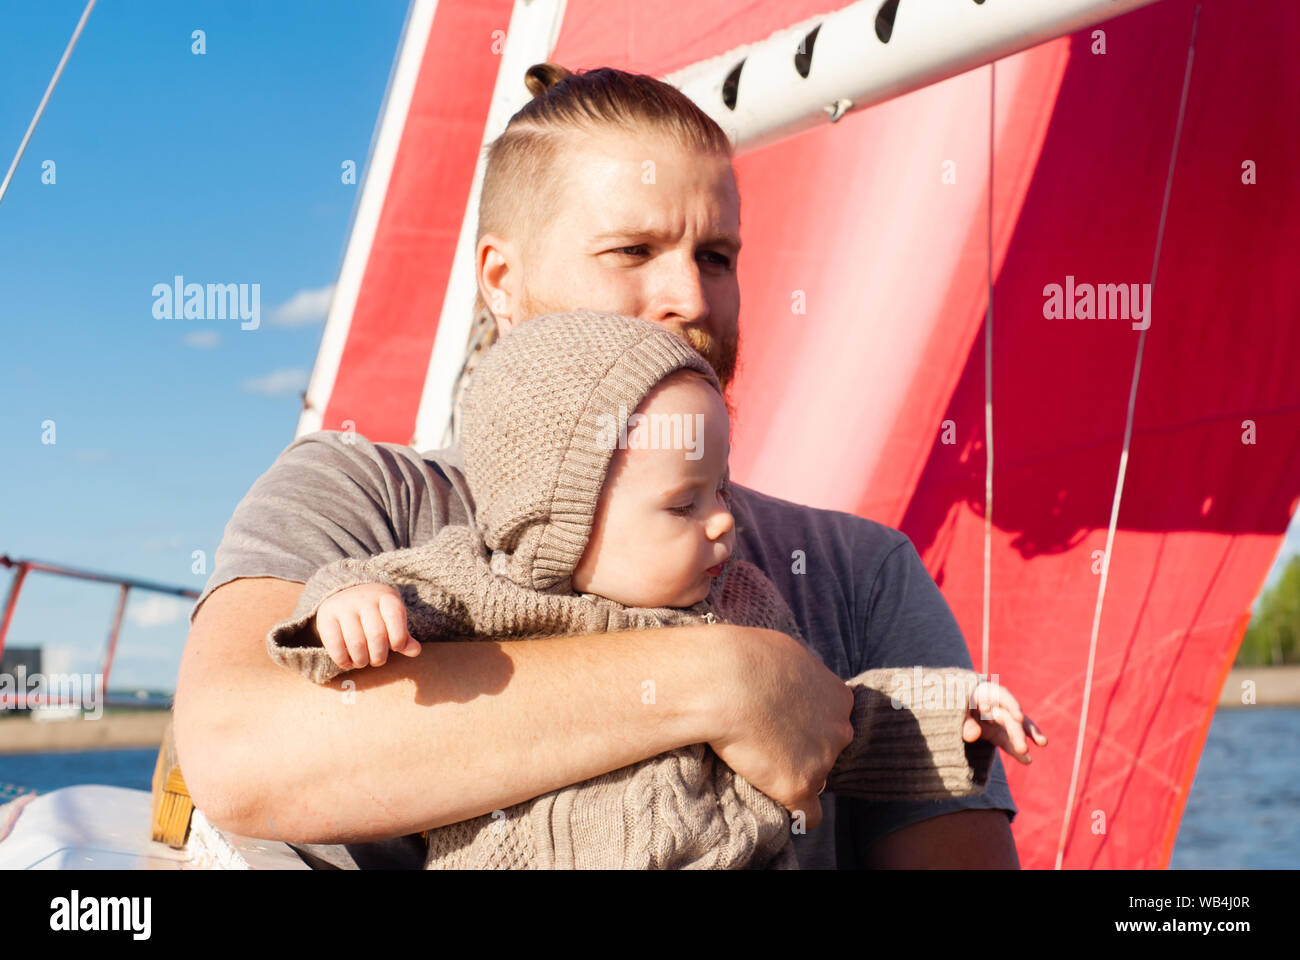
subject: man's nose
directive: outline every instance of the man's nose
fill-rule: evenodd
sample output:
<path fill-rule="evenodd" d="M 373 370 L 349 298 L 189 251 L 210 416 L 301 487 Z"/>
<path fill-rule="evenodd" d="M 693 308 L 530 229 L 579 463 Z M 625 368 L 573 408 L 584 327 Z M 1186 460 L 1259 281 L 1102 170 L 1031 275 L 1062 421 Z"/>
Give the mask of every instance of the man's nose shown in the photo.
<path fill-rule="evenodd" d="M 658 289 L 652 303 L 651 316 L 646 319 L 671 325 L 704 325 L 708 319 L 711 310 L 703 287 L 699 265 L 691 254 L 674 254 L 661 257 Z"/>

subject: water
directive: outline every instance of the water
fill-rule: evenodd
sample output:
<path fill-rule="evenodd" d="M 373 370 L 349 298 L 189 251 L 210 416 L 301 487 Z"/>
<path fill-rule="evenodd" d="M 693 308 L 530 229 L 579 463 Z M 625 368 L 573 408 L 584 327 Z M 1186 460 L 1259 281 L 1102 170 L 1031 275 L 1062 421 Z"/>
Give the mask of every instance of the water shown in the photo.
<path fill-rule="evenodd" d="M 1300 869 L 1300 717 L 1300 707 L 1251 707 L 1216 711 L 1183 816 L 1169 867 L 1173 869 Z"/>
<path fill-rule="evenodd" d="M 77 784 L 100 784 L 150 790 L 158 748 L 144 748 L 103 750 L 37 754 L 0 754 L 0 792 L 6 784 L 42 793 Z M 0 803 L 9 798 L 11 792 L 0 795 Z"/>
<path fill-rule="evenodd" d="M 1224 868 L 1229 869 L 1300 868 L 1300 735 L 1300 707 L 1253 707 L 1218 711 L 1215 715 L 1180 827 L 1170 865 L 1172 869 Z M 73 784 L 97 783 L 149 790 L 157 752 L 155 748 L 67 753 L 0 756 L 0 803 L 8 799 L 5 783 L 44 792 Z"/>

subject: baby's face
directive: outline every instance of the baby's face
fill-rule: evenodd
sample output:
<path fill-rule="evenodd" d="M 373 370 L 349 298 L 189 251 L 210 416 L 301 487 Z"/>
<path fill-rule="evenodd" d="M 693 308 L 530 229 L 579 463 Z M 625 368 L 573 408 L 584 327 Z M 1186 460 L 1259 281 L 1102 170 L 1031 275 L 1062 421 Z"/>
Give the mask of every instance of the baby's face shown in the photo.
<path fill-rule="evenodd" d="M 734 550 L 734 521 L 720 493 L 729 455 L 728 415 L 722 398 L 705 380 L 670 377 L 656 386 L 635 411 L 646 416 L 639 422 L 629 416 L 626 448 L 615 448 L 597 509 L 591 537 L 571 580 L 574 590 L 603 596 L 626 606 L 657 607 L 688 607 L 706 598 L 714 578 Z"/>

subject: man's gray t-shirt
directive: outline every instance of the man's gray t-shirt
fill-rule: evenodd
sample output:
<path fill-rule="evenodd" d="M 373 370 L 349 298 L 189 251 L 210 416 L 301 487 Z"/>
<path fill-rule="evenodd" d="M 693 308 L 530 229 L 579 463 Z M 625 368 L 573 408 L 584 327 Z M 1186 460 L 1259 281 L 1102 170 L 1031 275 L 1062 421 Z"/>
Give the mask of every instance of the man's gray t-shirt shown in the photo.
<path fill-rule="evenodd" d="M 448 523 L 467 523 L 473 508 L 457 448 L 420 453 L 406 445 L 372 442 L 354 432 L 318 431 L 291 442 L 236 506 L 215 556 L 214 569 L 190 615 L 191 620 L 214 589 L 234 579 L 265 576 L 305 583 L 319 568 L 342 557 L 364 557 L 429 542 Z M 953 615 L 908 538 L 902 532 L 848 513 L 802 506 L 733 484 L 737 557 L 751 561 L 770 578 L 791 607 L 808 646 L 844 681 L 865 670 L 898 666 L 971 667 L 970 655 Z M 822 825 L 793 839 L 800 868 L 856 868 L 859 850 L 890 831 L 940 814 L 969 809 L 1002 809 L 1013 819 L 1016 812 L 1000 757 L 995 756 L 987 790 L 976 796 L 938 801 L 876 803 L 824 793 Z M 418 842 L 410 837 L 372 843 L 341 845 L 294 845 L 313 867 L 423 866 Z"/>

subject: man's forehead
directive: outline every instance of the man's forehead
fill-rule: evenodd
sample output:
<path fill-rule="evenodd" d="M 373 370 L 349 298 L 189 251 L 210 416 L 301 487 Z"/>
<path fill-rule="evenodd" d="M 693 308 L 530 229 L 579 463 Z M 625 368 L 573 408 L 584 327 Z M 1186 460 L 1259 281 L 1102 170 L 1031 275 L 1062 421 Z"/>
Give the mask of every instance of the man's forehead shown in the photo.
<path fill-rule="evenodd" d="M 679 237 L 684 225 L 697 226 L 700 231 L 699 243 L 730 246 L 739 251 L 741 244 L 738 218 L 734 206 L 725 203 L 702 186 L 698 191 L 699 205 L 689 204 L 690 210 L 650 186 L 623 190 L 601 202 L 575 205 L 573 223 L 584 238 L 591 242 L 640 242 L 637 238 L 671 241 Z"/>
<path fill-rule="evenodd" d="M 586 144 L 565 155 L 565 193 L 568 198 L 587 202 L 563 204 L 562 216 L 577 223 L 589 237 L 623 235 L 632 230 L 665 231 L 685 214 L 694 218 L 703 214 L 716 232 L 739 244 L 738 199 L 729 166 L 714 158 L 684 151 L 674 145 L 641 144 L 625 138 L 614 138 L 620 147 Z"/>

